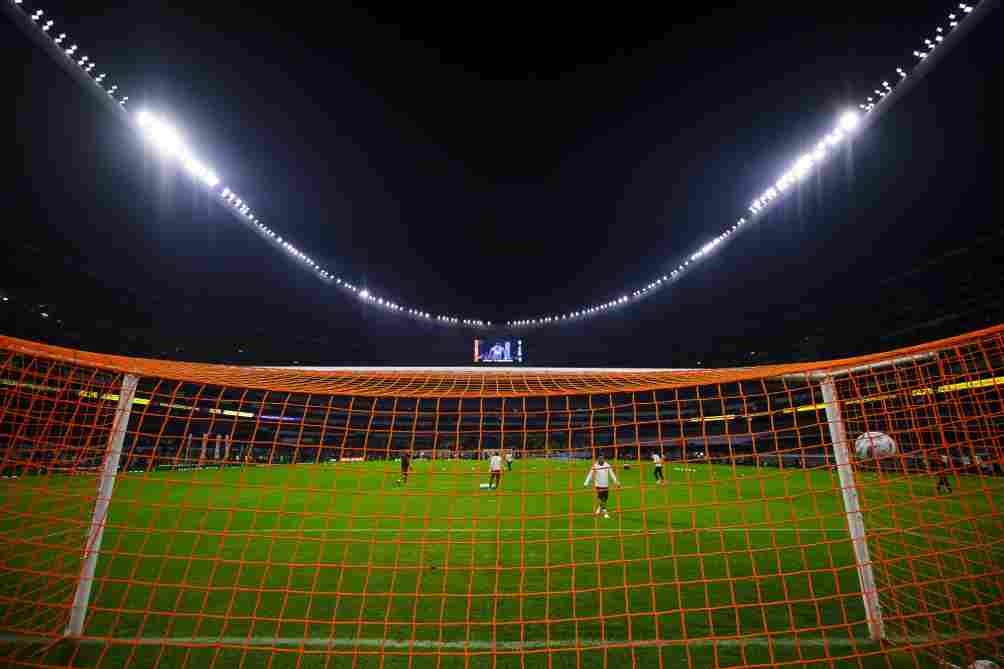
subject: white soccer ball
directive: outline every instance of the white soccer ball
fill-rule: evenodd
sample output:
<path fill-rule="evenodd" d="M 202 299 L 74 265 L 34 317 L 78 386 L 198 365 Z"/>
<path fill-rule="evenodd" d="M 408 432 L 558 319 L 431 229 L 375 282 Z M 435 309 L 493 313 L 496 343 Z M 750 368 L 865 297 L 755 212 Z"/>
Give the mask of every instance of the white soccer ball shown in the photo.
<path fill-rule="evenodd" d="M 870 431 L 861 434 L 855 441 L 855 452 L 858 458 L 865 459 L 886 457 L 895 454 L 897 450 L 896 442 L 888 435 L 882 432 L 874 431 Z"/>

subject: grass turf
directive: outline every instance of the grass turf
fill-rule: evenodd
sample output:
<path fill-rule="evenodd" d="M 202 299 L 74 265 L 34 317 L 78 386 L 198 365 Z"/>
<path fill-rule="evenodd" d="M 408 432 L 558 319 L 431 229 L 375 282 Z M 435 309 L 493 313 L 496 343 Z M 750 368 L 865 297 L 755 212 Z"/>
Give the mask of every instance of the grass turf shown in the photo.
<path fill-rule="evenodd" d="M 744 666 L 804 663 L 808 666 L 923 666 L 924 655 L 885 649 L 869 640 L 837 477 L 829 470 L 788 470 L 668 463 L 668 486 L 655 487 L 647 467 L 617 468 L 624 488 L 612 490 L 609 520 L 593 515 L 594 496 L 581 485 L 588 465 L 580 461 L 522 460 L 494 492 L 478 489 L 487 478 L 485 463 L 415 461 L 408 485 L 397 486 L 397 463 L 384 462 L 258 467 L 122 474 L 117 481 L 82 644 L 0 644 L 0 656 L 10 662 L 71 663 L 75 666 L 472 667 Z M 951 497 L 936 497 L 930 477 L 859 473 L 872 552 L 891 636 L 909 637 L 1000 628 L 1002 535 L 993 500 L 1003 489 L 998 480 L 971 477 Z M 29 636 L 59 633 L 66 621 L 93 501 L 94 477 L 28 476 L 0 483 L 3 555 L 0 564 L 0 630 Z M 93 637 L 114 637 L 120 641 L 98 644 Z"/>

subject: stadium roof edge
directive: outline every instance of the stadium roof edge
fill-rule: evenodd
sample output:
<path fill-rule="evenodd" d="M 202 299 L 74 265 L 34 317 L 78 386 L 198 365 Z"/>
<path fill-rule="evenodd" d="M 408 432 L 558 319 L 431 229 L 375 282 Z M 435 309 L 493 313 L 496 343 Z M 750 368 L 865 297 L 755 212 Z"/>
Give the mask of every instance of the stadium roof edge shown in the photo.
<path fill-rule="evenodd" d="M 621 373 L 629 374 L 640 373 L 686 373 L 707 371 L 701 368 L 637 368 L 559 367 L 501 366 L 483 365 L 481 366 L 248 366 L 253 369 L 290 370 L 299 370 L 321 372 L 394 373 L 444 373 L 495 374 L 598 374 Z"/>

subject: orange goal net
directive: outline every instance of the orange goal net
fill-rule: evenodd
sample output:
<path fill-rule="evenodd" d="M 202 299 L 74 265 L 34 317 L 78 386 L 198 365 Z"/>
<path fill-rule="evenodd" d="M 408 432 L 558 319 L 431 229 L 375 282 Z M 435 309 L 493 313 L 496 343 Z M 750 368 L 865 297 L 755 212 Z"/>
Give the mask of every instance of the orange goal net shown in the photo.
<path fill-rule="evenodd" d="M 100 355 L 0 336 L 0 665 L 16 667 L 492 667 L 988 667 L 1004 663 L 1004 326 L 898 351 L 846 360 L 717 370 L 365 369 L 316 370 L 205 365 Z"/>

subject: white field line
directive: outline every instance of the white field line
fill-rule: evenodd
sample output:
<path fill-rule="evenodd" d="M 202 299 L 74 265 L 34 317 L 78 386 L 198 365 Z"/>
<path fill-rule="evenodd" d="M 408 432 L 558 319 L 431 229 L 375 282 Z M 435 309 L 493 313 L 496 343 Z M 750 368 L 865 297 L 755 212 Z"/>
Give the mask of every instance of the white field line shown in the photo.
<path fill-rule="evenodd" d="M 21 542 L 41 542 L 60 536 L 62 536 L 77 530 L 82 537 L 85 533 L 82 528 L 75 527 L 71 527 L 49 533 L 40 535 L 24 536 L 17 536 L 17 540 Z M 12 536 L 9 532 L 6 536 L 8 537 Z"/>
<path fill-rule="evenodd" d="M 594 638 L 506 641 L 468 640 L 447 641 L 423 639 L 409 640 L 377 638 L 333 638 L 213 636 L 185 637 L 98 637 L 84 636 L 73 640 L 80 643 L 105 645 L 118 643 L 132 645 L 173 646 L 301 647 L 310 648 L 370 648 L 396 650 L 460 650 L 511 651 L 543 649 L 599 648 L 612 646 L 633 647 L 700 646 L 739 647 L 750 646 L 799 647 L 871 647 L 877 643 L 865 638 L 805 636 L 795 637 L 737 637 L 718 639 L 600 639 Z M 13 644 L 46 644 L 59 641 L 63 637 L 1 635 L 0 643 Z M 923 643 L 958 638 L 951 635 L 902 637 L 894 641 L 902 643 Z"/>
<path fill-rule="evenodd" d="M 928 528 L 914 528 L 922 531 L 915 531 L 912 529 L 903 529 L 899 530 L 904 534 L 923 539 L 927 541 L 932 540 L 959 544 L 960 538 L 950 536 Z M 972 550 L 979 549 L 986 550 L 993 554 L 1004 555 L 1004 546 L 995 546 L 989 545 L 968 543 L 964 543 L 958 546 L 960 550 Z"/>
<path fill-rule="evenodd" d="M 615 646 L 634 647 L 697 646 L 741 647 L 745 646 L 804 647 L 845 647 L 872 646 L 878 643 L 866 638 L 806 636 L 764 636 L 736 637 L 717 639 L 704 638 L 690 639 L 603 639 L 591 638 L 511 641 L 463 640 L 449 641 L 421 639 L 412 640 L 377 638 L 335 638 L 212 636 L 184 637 L 108 637 L 84 636 L 74 640 L 81 643 L 101 645 L 119 643 L 134 645 L 203 646 L 227 645 L 232 646 L 328 648 L 357 648 L 441 650 L 518 650 L 551 649 Z M 960 643 L 973 640 L 995 638 L 1004 634 L 1004 630 L 991 630 L 981 634 L 944 634 L 889 637 L 886 641 L 903 644 L 916 644 L 956 641 Z M 66 638 L 57 636 L 0 635 L 0 643 L 25 644 L 51 643 Z"/>
<path fill-rule="evenodd" d="M 791 527 L 769 528 L 760 527 L 752 528 L 733 527 L 713 528 L 621 528 L 617 527 L 529 528 L 444 528 L 440 527 L 432 528 L 415 527 L 397 528 L 382 528 L 352 527 L 350 528 L 291 528 L 222 530 L 189 528 L 108 528 L 111 530 L 128 533 L 144 533 L 152 531 L 168 533 L 201 534 L 212 536 L 265 536 L 273 534 L 350 533 L 407 533 L 412 534 L 441 533 L 448 534 L 457 533 L 514 534 L 531 533 L 550 534 L 585 533 L 655 534 L 667 533 L 716 532 L 756 533 L 791 532 L 847 533 L 847 528 L 795 528 Z M 881 531 L 887 528 L 876 528 L 875 531 Z"/>
<path fill-rule="evenodd" d="M 43 535 L 30 537 L 29 540 L 36 541 L 40 541 L 64 535 L 74 531 L 79 531 L 83 536 L 84 532 L 83 528 L 77 527 L 70 527 Z"/>

